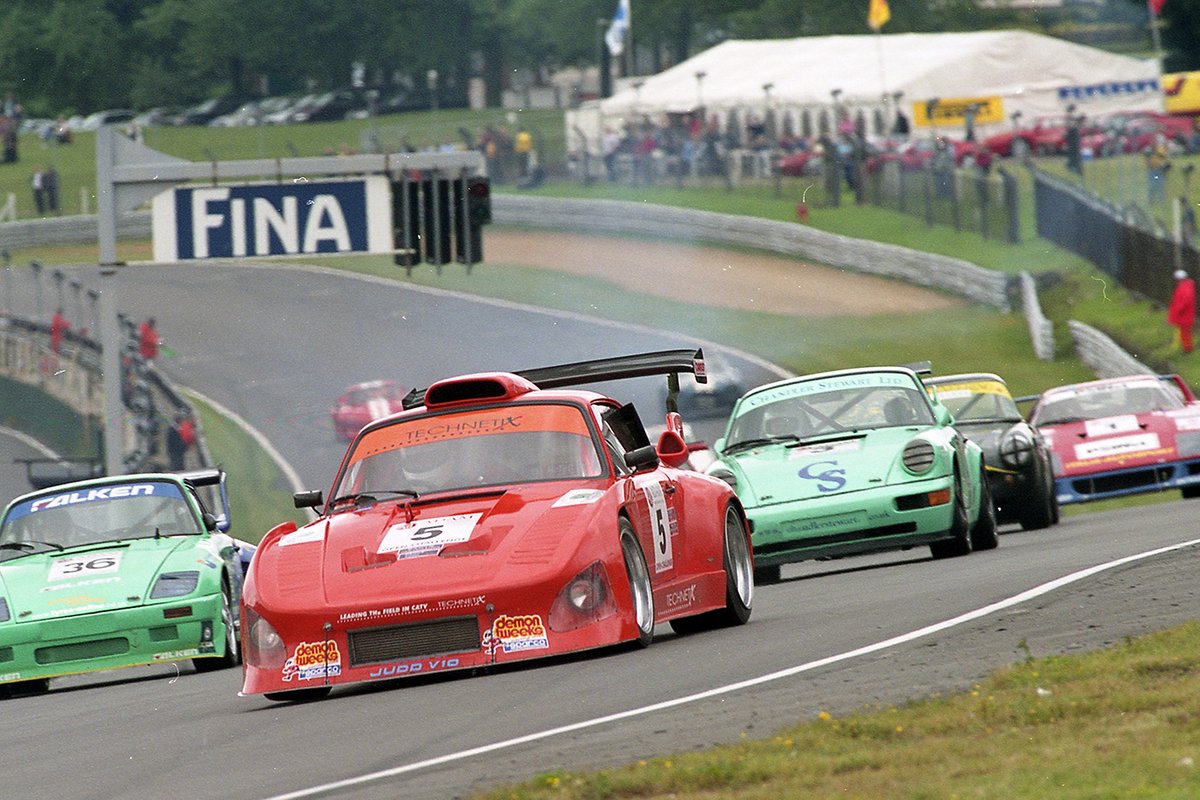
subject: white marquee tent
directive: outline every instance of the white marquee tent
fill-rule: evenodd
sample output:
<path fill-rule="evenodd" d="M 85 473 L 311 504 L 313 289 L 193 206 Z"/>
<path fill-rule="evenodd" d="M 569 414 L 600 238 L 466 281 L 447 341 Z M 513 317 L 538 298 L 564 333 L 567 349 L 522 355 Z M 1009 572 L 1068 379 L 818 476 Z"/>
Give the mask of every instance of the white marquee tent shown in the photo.
<path fill-rule="evenodd" d="M 1061 115 L 1074 103 L 1077 112 L 1092 117 L 1117 111 L 1163 109 L 1158 64 L 1024 31 L 986 31 L 982 32 L 805 37 L 782 40 L 728 40 L 658 74 L 637 79 L 611 97 L 585 105 L 568 118 L 568 133 L 577 147 L 579 135 L 598 136 L 605 127 L 618 127 L 629 119 L 702 109 L 725 120 L 731 112 L 789 115 L 828 113 L 834 106 L 834 90 L 840 90 L 837 101 L 850 112 L 881 113 L 890 120 L 898 106 L 920 127 L 928 111 L 934 111 L 933 124 L 947 124 L 969 103 L 980 103 L 977 132 L 985 133 L 1010 123 L 1017 111 L 1026 122 L 1040 116 Z M 925 105 L 936 97 L 939 108 Z"/>

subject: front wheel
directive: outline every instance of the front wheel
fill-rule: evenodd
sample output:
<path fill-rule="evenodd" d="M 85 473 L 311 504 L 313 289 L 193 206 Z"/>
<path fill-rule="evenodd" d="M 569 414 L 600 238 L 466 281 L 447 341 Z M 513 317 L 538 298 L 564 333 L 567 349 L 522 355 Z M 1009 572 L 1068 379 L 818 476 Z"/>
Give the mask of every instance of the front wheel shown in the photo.
<path fill-rule="evenodd" d="M 322 699 L 330 693 L 332 687 L 326 686 L 322 686 L 279 692 L 269 692 L 262 695 L 268 700 L 275 702 L 309 702 Z"/>
<path fill-rule="evenodd" d="M 228 586 L 223 581 L 221 597 L 221 621 L 225 630 L 225 650 L 224 655 L 213 658 L 199 658 L 192 661 L 197 672 L 209 672 L 232 667 L 240 663 L 240 643 L 239 634 L 233 612 L 233 607 Z"/>
<path fill-rule="evenodd" d="M 632 525 L 626 518 L 622 517 L 619 524 L 621 549 L 629 582 L 636 624 L 639 633 L 635 643 L 640 647 L 647 647 L 652 642 L 654 633 L 654 601 L 651 581 L 645 558 Z"/>

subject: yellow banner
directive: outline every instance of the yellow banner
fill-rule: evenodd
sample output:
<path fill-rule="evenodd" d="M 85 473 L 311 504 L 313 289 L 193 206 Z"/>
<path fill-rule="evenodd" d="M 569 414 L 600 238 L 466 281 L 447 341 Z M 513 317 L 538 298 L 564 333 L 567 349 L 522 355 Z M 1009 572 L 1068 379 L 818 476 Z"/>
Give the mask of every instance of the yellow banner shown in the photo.
<path fill-rule="evenodd" d="M 934 126 L 938 127 L 965 126 L 968 109 L 974 106 L 976 110 L 975 124 L 984 124 L 1004 121 L 1005 117 L 1002 98 L 998 97 L 978 97 L 974 98 L 939 98 L 935 104 L 927 101 L 914 101 L 912 118 L 915 125 L 926 127 Z"/>
<path fill-rule="evenodd" d="M 1200 115 L 1200 71 L 1167 73 L 1162 76 L 1162 85 L 1165 111 L 1170 114 L 1181 114 Z"/>

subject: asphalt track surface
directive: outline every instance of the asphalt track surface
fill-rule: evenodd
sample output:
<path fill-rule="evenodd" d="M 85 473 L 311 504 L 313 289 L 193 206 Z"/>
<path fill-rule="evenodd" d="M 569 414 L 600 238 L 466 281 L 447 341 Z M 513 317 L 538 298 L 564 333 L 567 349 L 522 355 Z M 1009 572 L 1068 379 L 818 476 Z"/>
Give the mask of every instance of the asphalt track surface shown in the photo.
<path fill-rule="evenodd" d="M 681 638 L 663 627 L 655 644 L 645 651 L 613 650 L 473 675 L 456 674 L 338 689 L 324 702 L 284 705 L 238 696 L 238 671 L 196 675 L 186 663 L 57 680 L 50 694 L 4 701 L 0 745 L 6 761 L 2 795 L 26 798 L 94 798 L 455 797 L 550 770 L 606 766 L 770 734 L 794 722 L 966 688 L 998 667 L 1025 657 L 1089 650 L 1194 618 L 1198 602 L 1195 504 L 1183 502 L 1071 518 L 1047 532 L 1006 531 L 997 550 L 935 563 L 924 549 L 787 567 L 781 584 L 759 588 L 752 620 L 743 627 Z M 164 364 L 170 376 L 236 412 L 264 434 L 310 486 L 326 489 L 341 453 L 328 422 L 329 403 L 350 382 L 388 375 L 413 384 L 457 372 L 548 363 L 693 344 L 676 336 L 316 272 L 269 267 L 132 267 L 115 278 L 120 307 L 135 317 L 154 313 L 177 356 Z M 639 387 L 638 406 L 653 404 L 654 388 Z"/>

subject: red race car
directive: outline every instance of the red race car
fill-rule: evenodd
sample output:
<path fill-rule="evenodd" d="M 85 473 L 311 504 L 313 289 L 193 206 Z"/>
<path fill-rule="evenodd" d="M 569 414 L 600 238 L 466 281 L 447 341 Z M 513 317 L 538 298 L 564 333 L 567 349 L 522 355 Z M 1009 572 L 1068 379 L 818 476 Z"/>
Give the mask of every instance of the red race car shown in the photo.
<path fill-rule="evenodd" d="M 352 385 L 340 396 L 332 410 L 331 415 L 336 434 L 339 438 L 347 441 L 353 439 L 360 429 L 368 423 L 401 410 L 405 391 L 396 382 L 388 380 L 377 380 Z"/>
<path fill-rule="evenodd" d="M 1200 407 L 1186 383 L 1178 375 L 1160 376 L 1144 374 L 1062 386 L 1043 392 L 1030 414 L 1030 423 L 1040 431 L 1051 447 L 1058 504 L 1078 503 L 1123 495 L 1181 488 L 1184 498 L 1200 497 Z"/>
<path fill-rule="evenodd" d="M 324 696 L 335 685 L 483 667 L 624 643 L 650 644 L 656 623 L 669 623 L 678 633 L 746 622 L 752 610 L 753 566 L 746 518 L 733 490 L 720 480 L 675 467 L 688 457 L 678 413 L 667 414 L 668 427 L 653 446 L 634 407 L 592 392 L 566 386 L 650 375 L 704 374 L 701 351 L 680 349 L 510 373 L 483 373 L 450 378 L 408 394 L 405 411 L 369 424 L 348 449 L 326 501 L 320 491 L 297 493 L 296 506 L 319 509 L 319 519 L 302 527 L 287 522 L 266 533 L 251 564 L 243 592 L 244 694 L 262 694 L 274 701 Z"/>

